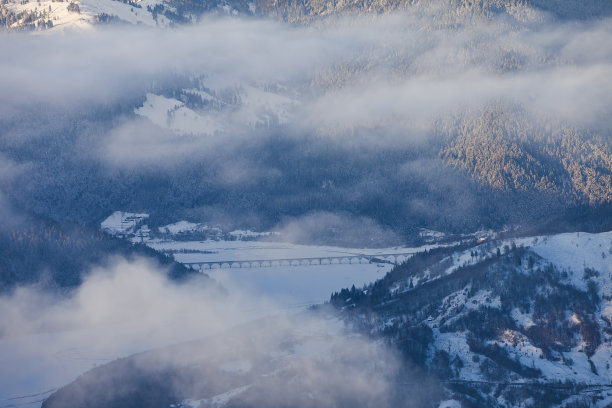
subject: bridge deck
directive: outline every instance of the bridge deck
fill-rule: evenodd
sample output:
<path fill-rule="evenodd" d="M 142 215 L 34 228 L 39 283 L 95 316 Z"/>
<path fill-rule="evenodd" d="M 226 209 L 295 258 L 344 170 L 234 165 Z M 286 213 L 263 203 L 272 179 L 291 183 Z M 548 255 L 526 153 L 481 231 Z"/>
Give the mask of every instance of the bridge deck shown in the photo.
<path fill-rule="evenodd" d="M 331 264 L 350 264 L 373 263 L 387 263 L 395 265 L 413 255 L 416 252 L 405 252 L 403 253 L 395 253 L 370 255 L 360 254 L 338 256 L 291 258 L 277 258 L 244 260 L 225 260 L 213 261 L 183 262 L 184 265 L 192 268 L 196 267 L 199 269 L 230 268 L 234 267 L 243 268 L 266 267 L 324 265 Z"/>

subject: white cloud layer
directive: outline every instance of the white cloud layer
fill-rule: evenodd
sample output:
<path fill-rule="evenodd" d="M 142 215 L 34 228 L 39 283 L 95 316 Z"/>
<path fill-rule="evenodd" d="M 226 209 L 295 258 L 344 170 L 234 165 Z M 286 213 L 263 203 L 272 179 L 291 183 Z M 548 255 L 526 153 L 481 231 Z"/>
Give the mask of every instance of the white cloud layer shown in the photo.
<path fill-rule="evenodd" d="M 81 136 L 99 147 L 95 157 L 111 164 L 129 166 L 179 160 L 199 156 L 221 145 L 239 145 L 263 132 L 253 132 L 254 121 L 266 127 L 271 115 L 286 123 L 282 133 L 287 136 L 314 134 L 356 143 L 354 131 L 368 129 L 361 142 L 377 145 L 398 144 L 408 137 L 420 137 L 430 129 L 433 120 L 466 109 L 476 109 L 489 102 L 504 98 L 522 106 L 535 115 L 549 115 L 582 127 L 610 129 L 609 108 L 612 96 L 612 24 L 610 19 L 585 23 L 542 23 L 537 26 L 513 22 L 464 18 L 450 27 L 432 27 L 428 15 L 401 15 L 338 21 L 315 28 L 296 27 L 268 21 L 229 19 L 209 19 L 198 25 L 169 31 L 127 27 L 36 37 L 3 33 L 0 38 L 0 54 L 11 56 L 0 61 L 1 118 L 18 118 L 26 107 L 45 106 L 72 111 L 130 100 L 124 113 L 112 119 L 110 130 Z M 187 112 L 195 118 L 189 126 L 190 134 L 172 137 L 173 126 L 163 114 L 154 124 L 132 113 L 142 105 L 148 89 L 180 78 L 190 78 L 217 95 L 235 93 L 236 103 L 224 108 L 222 99 L 216 107 Z M 272 98 L 296 101 L 279 111 Z M 210 124 L 222 124 L 222 131 L 210 131 Z M 56 121 L 71 120 L 57 115 Z M 201 116 L 201 130 L 195 115 Z M 254 99 L 252 89 L 260 89 Z"/>

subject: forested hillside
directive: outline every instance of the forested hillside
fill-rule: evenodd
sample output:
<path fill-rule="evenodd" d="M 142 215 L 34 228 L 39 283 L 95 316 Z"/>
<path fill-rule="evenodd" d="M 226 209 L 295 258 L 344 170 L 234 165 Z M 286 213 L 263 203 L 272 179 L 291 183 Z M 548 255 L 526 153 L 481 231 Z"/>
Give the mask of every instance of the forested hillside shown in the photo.
<path fill-rule="evenodd" d="M 50 220 L 32 216 L 23 218 L 18 224 L 0 228 L 0 292 L 8 291 L 18 285 L 37 284 L 50 288 L 76 288 L 92 268 L 108 265 L 117 257 L 131 258 L 140 257 L 152 259 L 166 269 L 169 276 L 174 279 L 184 278 L 194 273 L 182 265 L 144 245 L 133 245 L 126 241 L 109 236 L 95 229 L 75 224 L 59 224 Z"/>
<path fill-rule="evenodd" d="M 258 13 L 292 22 L 305 22 L 310 23 L 319 18 L 342 14 L 391 13 L 407 9 L 420 10 L 431 10 L 434 2 L 434 9 L 444 10 L 455 9 L 459 15 L 479 15 L 485 17 L 492 17 L 498 15 L 506 15 L 521 21 L 537 21 L 546 18 L 548 14 L 560 19 L 583 19 L 603 16 L 612 14 L 612 7 L 609 3 L 595 0 L 582 1 L 576 0 L 558 0 L 554 1 L 536 0 L 484 0 L 476 1 L 454 0 L 447 0 L 432 2 L 421 0 L 356 0 L 339 2 L 322 0 L 257 0 L 256 5 Z M 450 22 L 442 20 L 442 24 Z"/>
<path fill-rule="evenodd" d="M 441 155 L 446 162 L 466 171 L 476 179 L 500 190 L 511 191 L 535 191 L 545 194 L 557 195 L 567 201 L 594 205 L 612 203 L 612 153 L 609 139 L 559 123 L 555 126 L 544 120 L 526 118 L 529 114 L 522 109 L 498 104 L 486 108 L 474 114 L 465 114 L 459 119 L 447 125 L 445 130 L 448 134 L 449 146 L 442 148 Z"/>

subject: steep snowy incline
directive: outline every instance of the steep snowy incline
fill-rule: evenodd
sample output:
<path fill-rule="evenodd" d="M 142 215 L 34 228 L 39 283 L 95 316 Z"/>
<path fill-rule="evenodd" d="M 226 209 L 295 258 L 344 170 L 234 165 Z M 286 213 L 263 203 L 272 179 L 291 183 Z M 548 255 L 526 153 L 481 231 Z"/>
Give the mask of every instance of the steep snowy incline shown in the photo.
<path fill-rule="evenodd" d="M 375 283 L 362 289 L 347 288 L 333 294 L 330 302 L 345 313 L 347 321 L 370 332 L 386 337 L 398 346 L 412 362 L 435 374 L 447 387 L 450 396 L 471 405 L 509 407 L 525 404 L 529 406 L 562 406 L 573 403 L 604 407 L 612 401 L 612 232 L 593 234 L 578 232 L 564 234 L 492 241 L 476 245 L 465 244 L 454 248 L 440 248 L 414 256 Z"/>

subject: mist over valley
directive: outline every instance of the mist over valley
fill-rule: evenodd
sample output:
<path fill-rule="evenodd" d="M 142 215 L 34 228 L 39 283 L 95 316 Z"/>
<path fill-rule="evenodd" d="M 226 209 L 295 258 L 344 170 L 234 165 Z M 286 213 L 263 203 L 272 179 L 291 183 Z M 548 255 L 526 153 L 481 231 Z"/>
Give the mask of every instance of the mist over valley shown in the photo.
<path fill-rule="evenodd" d="M 0 8 L 0 164 L 0 407 L 322 407 L 352 406 L 479 407 L 603 407 L 612 404 L 612 282 L 612 5 L 601 0 L 381 1 L 228 1 L 2 0 Z"/>

